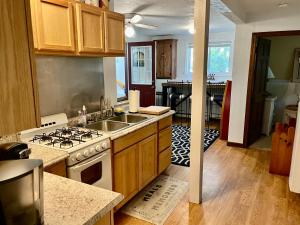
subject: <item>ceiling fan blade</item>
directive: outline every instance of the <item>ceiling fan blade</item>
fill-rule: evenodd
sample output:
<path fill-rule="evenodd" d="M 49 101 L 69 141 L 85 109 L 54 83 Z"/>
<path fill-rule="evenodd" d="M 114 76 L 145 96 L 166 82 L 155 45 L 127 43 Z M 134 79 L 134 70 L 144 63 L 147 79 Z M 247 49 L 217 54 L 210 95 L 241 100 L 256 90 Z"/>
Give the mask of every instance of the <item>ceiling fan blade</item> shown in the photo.
<path fill-rule="evenodd" d="M 142 16 L 137 14 L 135 15 L 130 19 L 130 23 L 135 24 L 141 21 L 142 20 Z"/>
<path fill-rule="evenodd" d="M 134 24 L 134 26 L 147 29 L 156 29 L 159 27 L 155 25 L 140 24 Z"/>
<path fill-rule="evenodd" d="M 155 4 L 153 3 L 147 3 L 149 4 L 144 4 L 139 6 L 132 10 L 132 13 L 139 13 L 145 10 L 146 9 L 147 9 L 153 6 Z"/>
<path fill-rule="evenodd" d="M 143 14 L 143 17 L 149 17 L 160 18 L 164 19 L 165 18 L 173 19 L 177 19 L 192 18 L 194 16 L 190 15 L 192 16 L 186 15 L 177 15 L 179 16 L 173 15 L 163 15 L 147 14 Z"/>

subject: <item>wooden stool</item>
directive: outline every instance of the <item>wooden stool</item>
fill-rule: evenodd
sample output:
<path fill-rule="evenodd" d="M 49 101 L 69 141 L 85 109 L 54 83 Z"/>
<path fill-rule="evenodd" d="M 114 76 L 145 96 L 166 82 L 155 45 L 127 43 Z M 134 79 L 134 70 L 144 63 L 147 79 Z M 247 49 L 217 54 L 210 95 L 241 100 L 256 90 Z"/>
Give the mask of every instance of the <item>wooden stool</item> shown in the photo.
<path fill-rule="evenodd" d="M 295 128 L 293 127 L 287 127 L 280 123 L 276 124 L 275 132 L 273 133 L 272 140 L 272 149 L 270 165 L 269 172 L 272 173 L 285 176 L 289 176 L 290 170 L 294 138 L 295 132 Z"/>

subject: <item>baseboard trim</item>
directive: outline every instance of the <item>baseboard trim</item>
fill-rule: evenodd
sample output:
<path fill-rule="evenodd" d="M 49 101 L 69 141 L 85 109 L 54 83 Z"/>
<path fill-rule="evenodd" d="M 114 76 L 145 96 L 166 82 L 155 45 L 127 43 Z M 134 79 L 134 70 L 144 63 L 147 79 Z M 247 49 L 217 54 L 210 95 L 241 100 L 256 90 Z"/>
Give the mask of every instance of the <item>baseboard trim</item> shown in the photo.
<path fill-rule="evenodd" d="M 244 145 L 244 144 L 233 142 L 227 142 L 227 146 L 233 147 L 244 148 L 245 148 Z"/>

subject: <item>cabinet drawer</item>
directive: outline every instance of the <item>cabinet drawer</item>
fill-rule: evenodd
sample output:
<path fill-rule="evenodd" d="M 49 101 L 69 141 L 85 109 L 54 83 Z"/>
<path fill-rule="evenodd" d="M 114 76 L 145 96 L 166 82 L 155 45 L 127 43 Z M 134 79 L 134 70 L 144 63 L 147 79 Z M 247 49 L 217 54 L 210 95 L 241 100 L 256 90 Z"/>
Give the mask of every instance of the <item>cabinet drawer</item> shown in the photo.
<path fill-rule="evenodd" d="M 159 130 L 161 130 L 172 125 L 172 116 L 168 116 L 170 117 L 167 117 L 163 119 L 158 122 Z"/>
<path fill-rule="evenodd" d="M 157 129 L 157 125 L 158 124 L 154 123 L 152 124 L 140 129 L 126 135 L 113 141 L 113 152 L 114 154 L 136 143 L 150 136 L 155 133 L 156 133 Z"/>
<path fill-rule="evenodd" d="M 169 127 L 165 129 L 161 131 L 160 130 L 159 137 L 159 146 L 158 148 L 159 152 L 160 152 L 167 148 L 171 146 L 172 142 L 172 131 L 171 127 Z"/>
<path fill-rule="evenodd" d="M 166 149 L 159 154 L 159 161 L 158 172 L 159 174 L 165 170 L 171 163 L 171 156 L 172 152 L 171 147 L 170 147 Z"/>

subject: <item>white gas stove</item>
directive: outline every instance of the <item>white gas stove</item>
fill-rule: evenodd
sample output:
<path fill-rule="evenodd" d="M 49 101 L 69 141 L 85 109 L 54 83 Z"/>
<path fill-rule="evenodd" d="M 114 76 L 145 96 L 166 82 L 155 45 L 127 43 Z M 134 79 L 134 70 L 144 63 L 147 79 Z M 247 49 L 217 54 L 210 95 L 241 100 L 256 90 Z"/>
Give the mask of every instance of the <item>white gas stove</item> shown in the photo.
<path fill-rule="evenodd" d="M 42 117 L 41 122 L 42 122 L 41 127 L 24 131 L 21 132 L 21 140 L 32 145 L 37 145 L 49 148 L 50 149 L 55 149 L 68 152 L 69 156 L 66 161 L 67 167 L 67 173 L 69 178 L 86 183 L 109 189 L 111 189 L 111 161 L 110 140 L 108 135 L 100 131 L 76 127 L 67 127 L 68 121 L 66 114 L 56 114 L 50 116 Z"/>

